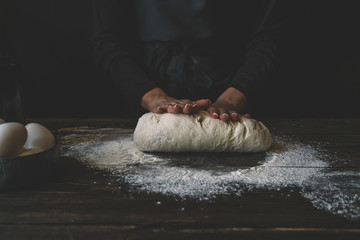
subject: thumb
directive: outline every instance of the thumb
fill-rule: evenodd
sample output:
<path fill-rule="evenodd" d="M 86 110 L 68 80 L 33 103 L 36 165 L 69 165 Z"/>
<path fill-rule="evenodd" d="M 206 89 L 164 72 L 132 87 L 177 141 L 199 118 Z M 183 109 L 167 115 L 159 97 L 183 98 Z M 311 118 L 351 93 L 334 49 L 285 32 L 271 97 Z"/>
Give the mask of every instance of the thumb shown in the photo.
<path fill-rule="evenodd" d="M 211 103 L 212 102 L 208 99 L 200 99 L 202 100 L 198 100 L 193 103 L 197 104 L 201 109 L 207 108 Z"/>

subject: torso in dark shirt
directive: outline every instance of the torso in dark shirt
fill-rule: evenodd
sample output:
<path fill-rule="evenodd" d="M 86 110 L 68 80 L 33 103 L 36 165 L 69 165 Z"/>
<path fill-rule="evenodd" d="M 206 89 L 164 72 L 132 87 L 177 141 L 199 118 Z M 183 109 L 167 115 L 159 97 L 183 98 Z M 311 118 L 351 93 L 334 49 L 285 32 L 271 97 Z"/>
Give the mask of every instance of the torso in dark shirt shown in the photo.
<path fill-rule="evenodd" d="M 218 93 L 209 93 L 208 90 L 223 91 L 235 70 L 240 64 L 243 49 L 251 34 L 250 29 L 254 30 L 254 12 L 251 8 L 256 6 L 257 1 L 230 1 L 219 3 L 219 1 L 207 0 L 136 0 L 136 7 L 140 40 L 145 44 L 146 52 L 146 66 L 153 81 L 159 81 L 170 94 L 175 95 L 179 92 L 189 92 L 189 97 L 195 95 L 214 95 Z"/>

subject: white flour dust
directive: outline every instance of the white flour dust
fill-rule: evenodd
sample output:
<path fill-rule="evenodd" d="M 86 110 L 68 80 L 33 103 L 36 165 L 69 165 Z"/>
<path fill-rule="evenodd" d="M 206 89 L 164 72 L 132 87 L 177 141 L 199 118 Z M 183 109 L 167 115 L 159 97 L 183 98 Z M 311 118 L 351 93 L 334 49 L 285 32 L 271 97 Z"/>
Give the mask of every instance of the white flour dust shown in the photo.
<path fill-rule="evenodd" d="M 203 167 L 195 167 L 183 164 L 177 164 L 171 155 L 160 155 L 144 153 L 138 150 L 133 143 L 132 134 L 123 134 L 111 140 L 101 140 L 72 143 L 73 136 L 65 136 L 64 140 L 69 143 L 67 149 L 63 151 L 64 155 L 74 157 L 95 168 L 108 171 L 112 175 L 118 177 L 140 191 L 151 193 L 157 193 L 184 198 L 211 199 L 218 195 L 231 194 L 241 195 L 243 191 L 261 188 L 262 189 L 278 190 L 288 187 L 295 187 L 300 188 L 301 194 L 312 202 L 316 208 L 323 209 L 334 214 L 338 214 L 348 218 L 360 218 L 360 176 L 357 172 L 331 170 L 327 161 L 328 155 L 320 151 L 315 147 L 286 139 L 280 138 L 275 138 L 275 145 L 264 156 L 262 160 L 256 162 L 250 168 L 238 167 L 229 168 L 225 167 L 207 168 L 207 161 L 203 161 Z M 341 191 L 347 187 L 351 187 L 351 191 Z"/>
<path fill-rule="evenodd" d="M 335 172 L 331 172 L 313 178 L 313 182 L 306 185 L 302 190 L 302 194 L 305 198 L 309 199 L 316 208 L 325 210 L 332 213 L 344 216 L 351 219 L 360 219 L 360 177 L 359 173 L 348 171 L 337 171 Z"/>

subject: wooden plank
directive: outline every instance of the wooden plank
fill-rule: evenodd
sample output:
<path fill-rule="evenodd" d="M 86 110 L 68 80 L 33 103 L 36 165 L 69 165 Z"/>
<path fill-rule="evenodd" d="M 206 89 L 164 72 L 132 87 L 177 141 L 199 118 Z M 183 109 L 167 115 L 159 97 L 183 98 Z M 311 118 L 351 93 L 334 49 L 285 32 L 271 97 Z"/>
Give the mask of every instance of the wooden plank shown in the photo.
<path fill-rule="evenodd" d="M 167 227 L 155 226 L 148 228 L 140 226 L 126 225 L 122 226 L 110 225 L 46 225 L 42 226 L 34 225 L 22 225 L 12 226 L 0 225 L 0 237 L 3 239 L 24 239 L 29 240 L 34 239 L 38 240 L 47 239 L 59 240 L 88 239 L 179 239 L 262 239 L 290 239 L 344 239 L 358 239 L 360 235 L 359 229 L 344 229 L 340 228 L 336 229 L 306 228 L 215 228 L 201 229 L 197 228 L 171 229 Z"/>
<path fill-rule="evenodd" d="M 134 225 L 138 224 L 145 225 L 157 224 L 178 225 L 190 224 L 199 226 L 236 227 L 244 226 L 249 227 L 284 227 L 357 228 L 360 223 L 349 221 L 342 217 L 333 215 L 324 211 L 315 209 L 309 201 L 301 197 L 297 191 L 292 189 L 274 190 L 257 190 L 246 192 L 239 197 L 233 196 L 220 196 L 214 201 L 182 200 L 155 194 L 147 194 L 120 190 L 115 186 L 109 186 L 109 178 L 99 175 L 95 177 L 79 175 L 80 181 L 73 176 L 60 182 L 35 187 L 27 191 L 3 192 L 0 196 L 0 224 L 107 224 Z M 98 182 L 94 185 L 92 181 Z M 157 202 L 161 202 L 160 206 Z"/>

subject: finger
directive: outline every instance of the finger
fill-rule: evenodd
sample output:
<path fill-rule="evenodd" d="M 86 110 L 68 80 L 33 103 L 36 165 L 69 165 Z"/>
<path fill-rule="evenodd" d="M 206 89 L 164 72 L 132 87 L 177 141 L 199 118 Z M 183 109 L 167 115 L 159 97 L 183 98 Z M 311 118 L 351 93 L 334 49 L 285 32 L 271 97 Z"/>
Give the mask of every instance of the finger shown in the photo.
<path fill-rule="evenodd" d="M 198 100 L 193 103 L 197 104 L 200 108 L 205 108 L 209 106 L 211 103 L 212 102 L 208 99 L 200 99 L 202 100 Z"/>
<path fill-rule="evenodd" d="M 238 113 L 234 111 L 230 111 L 230 119 L 233 121 L 238 121 L 239 119 L 239 114 Z"/>
<path fill-rule="evenodd" d="M 178 101 L 177 104 L 182 105 L 191 104 L 189 105 L 193 104 L 193 101 L 192 101 L 188 99 L 182 99 Z"/>
<path fill-rule="evenodd" d="M 182 111 L 184 114 L 188 114 L 192 112 L 192 106 L 190 104 L 186 104 L 182 109 Z"/>
<path fill-rule="evenodd" d="M 225 122 L 229 121 L 230 118 L 228 113 L 226 112 L 220 112 L 220 120 L 225 121 Z"/>
<path fill-rule="evenodd" d="M 219 119 L 226 122 L 230 119 L 230 117 L 228 113 L 228 110 L 225 108 L 221 107 L 219 108 L 220 116 L 219 114 Z"/>
<path fill-rule="evenodd" d="M 210 116 L 216 119 L 219 119 L 219 113 L 218 109 L 217 109 L 213 107 L 209 108 L 207 111 L 210 115 Z"/>
<path fill-rule="evenodd" d="M 155 113 L 159 114 L 164 113 L 165 110 L 164 109 L 160 107 L 156 107 L 155 110 L 154 108 L 152 112 Z"/>
<path fill-rule="evenodd" d="M 174 105 L 169 105 L 167 109 L 167 112 L 175 114 L 179 113 L 181 111 L 181 107 L 177 104 L 176 105 L 172 106 Z"/>
<path fill-rule="evenodd" d="M 194 113 L 199 111 L 200 109 L 199 105 L 195 104 L 193 104 L 192 107 L 192 112 Z"/>

